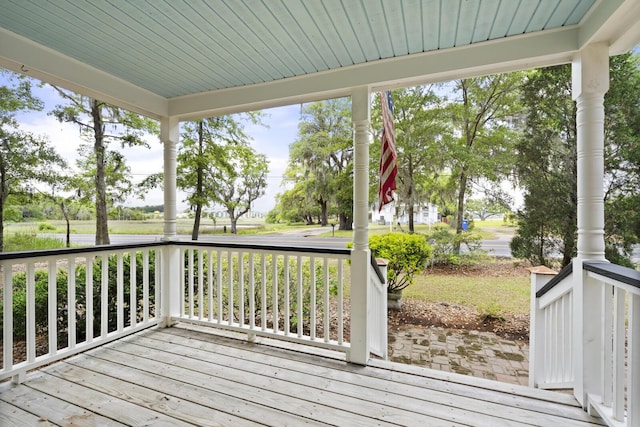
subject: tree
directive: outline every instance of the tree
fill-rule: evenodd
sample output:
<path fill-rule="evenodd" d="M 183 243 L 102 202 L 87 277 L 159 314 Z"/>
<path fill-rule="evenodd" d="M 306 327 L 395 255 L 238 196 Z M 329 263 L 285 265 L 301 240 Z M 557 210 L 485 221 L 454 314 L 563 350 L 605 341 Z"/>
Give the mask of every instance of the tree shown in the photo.
<path fill-rule="evenodd" d="M 568 264 L 575 253 L 575 237 L 577 198 L 576 173 L 577 168 L 576 143 L 575 103 L 571 100 L 571 71 L 569 66 L 539 69 L 531 72 L 522 88 L 522 99 L 526 112 L 525 129 L 516 146 L 518 154 L 516 165 L 518 179 L 525 188 L 524 209 L 517 213 L 518 228 L 511 244 L 512 254 L 517 257 L 529 259 L 535 264 L 548 265 L 550 256 L 559 252 L 562 257 L 562 265 Z"/>
<path fill-rule="evenodd" d="M 217 189 L 214 195 L 214 201 L 225 207 L 231 222 L 231 233 L 237 234 L 237 221 L 250 210 L 252 203 L 258 198 L 264 195 L 267 184 L 266 179 L 268 172 L 268 162 L 265 155 L 256 153 L 251 147 L 238 144 L 230 144 L 225 150 L 227 161 L 232 167 L 227 175 L 217 174 L 213 183 Z"/>
<path fill-rule="evenodd" d="M 525 206 L 518 214 L 518 228 L 511 245 L 513 255 L 547 266 L 557 252 L 561 253 L 563 266 L 569 263 L 577 252 L 577 176 L 576 106 L 571 97 L 571 68 L 565 65 L 532 71 L 523 87 L 523 102 L 527 109 L 524 135 L 518 143 L 517 171 L 519 180 L 525 188 Z M 627 54 L 610 58 L 610 88 L 605 98 L 605 177 L 604 184 L 606 257 L 611 261 L 624 264 L 628 263 L 623 256 L 630 254 L 633 244 L 637 242 L 640 230 L 638 225 L 640 201 L 637 191 L 640 181 L 640 115 L 637 108 L 640 103 L 640 73 L 637 56 Z"/>
<path fill-rule="evenodd" d="M 352 129 L 350 111 L 350 100 L 343 98 L 312 103 L 304 106 L 297 140 L 290 146 L 290 163 L 287 170 L 289 182 L 307 182 L 309 194 L 320 208 L 321 226 L 327 226 L 330 204 L 334 206 L 339 217 L 340 229 L 349 231 L 352 227 L 353 197 L 352 160 L 353 156 Z"/>
<path fill-rule="evenodd" d="M 445 142 L 451 139 L 450 125 L 446 122 L 445 111 L 442 107 L 441 98 L 436 95 L 432 85 L 392 91 L 394 122 L 398 168 L 396 192 L 399 204 L 404 204 L 409 217 L 409 231 L 414 233 L 414 210 L 415 206 L 428 201 L 437 191 L 437 180 L 445 167 Z M 371 164 L 370 169 L 377 174 L 380 148 L 380 136 L 375 137 L 376 144 L 372 147 Z M 374 105 L 372 125 L 374 129 L 381 129 L 379 98 Z M 379 177 L 375 176 L 371 181 L 377 188 Z"/>
<path fill-rule="evenodd" d="M 51 113 L 61 122 L 69 122 L 78 125 L 82 136 L 89 144 L 80 148 L 81 159 L 78 164 L 92 184 L 92 191 L 96 212 L 96 245 L 110 244 L 107 213 L 109 205 L 115 200 L 109 200 L 108 194 L 115 195 L 126 198 L 132 189 L 123 155 L 109 148 L 112 143 L 119 143 L 121 148 L 139 146 L 149 147 L 143 137 L 147 134 L 158 134 L 158 126 L 157 122 L 107 104 L 101 101 L 55 87 L 60 96 L 66 101 L 66 105 L 58 105 Z M 109 173 L 118 173 L 118 179 L 109 178 Z M 112 188 L 116 181 L 119 185 L 118 189 Z"/>
<path fill-rule="evenodd" d="M 267 222 L 276 222 L 285 221 L 290 223 L 297 222 L 304 222 L 308 225 L 312 225 L 314 221 L 314 217 L 320 217 L 320 211 L 318 205 L 314 203 L 311 193 L 308 189 L 308 182 L 304 181 L 300 181 L 295 183 L 294 187 L 276 195 L 276 205 L 267 216 Z"/>
<path fill-rule="evenodd" d="M 494 199 L 485 197 L 481 199 L 469 199 L 466 203 L 466 212 L 472 216 L 477 216 L 482 221 L 493 215 L 503 214 L 512 211 L 506 202 L 502 199 Z"/>
<path fill-rule="evenodd" d="M 516 138 L 513 123 L 520 113 L 519 88 L 523 79 L 523 73 L 511 73 L 459 80 L 455 83 L 454 92 L 457 97 L 450 107 L 456 124 L 462 136 L 449 146 L 448 154 L 452 172 L 451 177 L 457 184 L 456 233 L 461 234 L 463 215 L 465 211 L 465 199 L 470 190 L 470 183 L 481 178 L 490 182 L 497 182 L 510 174 L 513 164 L 513 148 Z M 459 243 L 454 250 L 459 254 Z"/>
<path fill-rule="evenodd" d="M 203 209 L 215 201 L 220 199 L 218 184 L 234 174 L 234 156 L 229 154 L 239 154 L 232 148 L 239 145 L 247 147 L 250 139 L 244 132 L 243 120 L 249 120 L 254 123 L 259 123 L 260 116 L 257 112 L 241 116 L 228 115 L 205 119 L 185 124 L 178 156 L 177 186 L 188 194 L 187 201 L 195 212 L 192 240 L 197 240 Z"/>
<path fill-rule="evenodd" d="M 32 195 L 39 183 L 56 181 L 56 172 L 66 166 L 64 161 L 57 153 L 47 140 L 20 130 L 16 117 L 17 112 L 43 109 L 41 101 L 32 95 L 30 79 L 19 79 L 11 74 L 8 81 L 14 84 L 10 86 L 0 86 L 0 234 L 0 252 L 4 245 L 4 210 L 9 195 L 18 198 Z"/>

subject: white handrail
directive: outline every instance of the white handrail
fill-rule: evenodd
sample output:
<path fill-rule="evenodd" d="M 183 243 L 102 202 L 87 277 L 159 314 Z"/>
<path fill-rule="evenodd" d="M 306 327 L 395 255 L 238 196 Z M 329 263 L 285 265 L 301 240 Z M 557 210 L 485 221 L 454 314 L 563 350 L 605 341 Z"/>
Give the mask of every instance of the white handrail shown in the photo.
<path fill-rule="evenodd" d="M 86 248 L 35 252 L 32 257 L 29 253 L 18 253 L 13 259 L 11 254 L 4 254 L 0 264 L 3 282 L 3 364 L 0 370 L 0 380 L 12 377 L 14 382 L 21 382 L 27 371 L 138 331 L 156 324 L 158 319 L 157 297 L 160 285 L 159 276 L 155 273 L 160 252 L 155 246 L 134 245 L 127 249 L 121 246 L 103 247 L 90 250 Z M 26 353 L 22 358 L 13 352 L 15 340 L 25 341 Z M 150 301 L 149 294 L 150 288 L 156 289 L 155 298 Z M 129 262 L 129 270 L 125 272 L 124 261 Z M 99 278 L 95 276 L 96 269 L 102 270 Z M 150 261 L 151 254 L 157 263 Z M 134 272 L 139 265 L 141 272 Z M 142 301 L 137 297 L 142 293 Z"/>

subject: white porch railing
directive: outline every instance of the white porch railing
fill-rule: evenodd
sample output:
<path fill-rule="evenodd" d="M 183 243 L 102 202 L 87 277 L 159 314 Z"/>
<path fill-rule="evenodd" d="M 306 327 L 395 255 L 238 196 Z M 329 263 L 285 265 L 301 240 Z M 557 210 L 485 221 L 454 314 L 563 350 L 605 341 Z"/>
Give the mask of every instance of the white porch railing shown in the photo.
<path fill-rule="evenodd" d="M 347 261 L 350 257 L 350 249 L 327 249 L 291 248 L 242 245 L 222 246 L 203 243 L 179 243 L 181 264 L 181 294 L 180 313 L 171 317 L 176 320 L 208 325 L 248 333 L 250 337 L 261 335 L 345 351 L 350 347 L 344 338 L 345 326 L 345 313 L 348 309 L 350 266 Z"/>
<path fill-rule="evenodd" d="M 585 262 L 583 268 L 587 278 L 587 286 L 597 286 L 601 295 L 601 308 L 602 318 L 599 334 L 602 338 L 603 350 L 597 359 L 600 366 L 595 369 L 600 372 L 599 379 L 595 384 L 585 387 L 590 412 L 593 408 L 609 425 L 635 427 L 640 425 L 640 271 L 635 270 L 608 263 Z"/>
<path fill-rule="evenodd" d="M 574 388 L 574 394 L 589 412 L 596 412 L 609 426 L 640 426 L 640 271 L 604 262 L 594 262 L 584 261 L 577 264 L 580 268 L 569 266 L 551 280 L 541 277 L 546 273 L 532 272 L 532 301 L 530 347 L 531 351 L 530 370 L 530 385 L 542 388 Z"/>
<path fill-rule="evenodd" d="M 17 383 L 21 381 L 26 371 L 119 338 L 156 324 L 158 320 L 158 307 L 160 287 L 159 266 L 161 250 L 155 245 L 137 245 L 115 246 L 2 254 L 0 261 L 2 284 L 2 344 L 3 354 L 0 380 L 12 376 Z M 14 354 L 14 344 L 17 340 L 24 344 L 24 355 Z"/>
<path fill-rule="evenodd" d="M 573 356 L 572 352 L 573 318 L 573 284 L 572 265 L 570 264 L 558 274 L 549 269 L 537 267 L 531 270 L 531 303 L 529 379 L 529 386 L 545 389 L 567 389 L 573 387 Z"/>
<path fill-rule="evenodd" d="M 2 326 L 2 362 L 0 380 L 10 377 L 20 383 L 27 371 L 158 324 L 167 325 L 175 321 L 197 323 L 247 333 L 249 338 L 259 335 L 347 352 L 350 348 L 348 337 L 350 314 L 351 251 L 347 249 L 290 248 L 269 246 L 221 245 L 195 242 L 158 242 L 146 244 L 109 246 L 0 254 Z M 387 325 L 385 278 L 374 265 L 368 295 L 370 311 L 367 319 L 371 352 L 384 356 L 386 352 Z M 25 347 L 25 351 L 13 352 L 16 342 Z"/>
<path fill-rule="evenodd" d="M 388 352 L 388 345 L 387 316 L 380 316 L 379 313 L 387 313 L 387 262 L 378 262 L 374 259 L 372 259 L 371 269 L 373 270 L 370 275 L 369 298 L 369 307 L 371 308 L 368 314 L 369 334 L 369 344 L 371 353 L 372 353 L 387 360 Z"/>

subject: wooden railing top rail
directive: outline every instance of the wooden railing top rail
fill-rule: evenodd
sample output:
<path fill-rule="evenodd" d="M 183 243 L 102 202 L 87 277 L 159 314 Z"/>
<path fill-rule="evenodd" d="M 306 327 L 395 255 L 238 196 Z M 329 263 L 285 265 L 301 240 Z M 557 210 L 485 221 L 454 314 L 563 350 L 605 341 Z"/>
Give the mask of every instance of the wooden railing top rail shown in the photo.
<path fill-rule="evenodd" d="M 123 244 L 103 245 L 80 247 L 26 251 L 6 252 L 0 253 L 0 261 L 17 259 L 36 258 L 43 258 L 95 252 L 108 251 L 128 250 L 132 249 L 141 248 L 153 247 L 166 245 L 171 242 L 164 242 L 151 241 L 132 244 Z"/>
<path fill-rule="evenodd" d="M 605 262 L 590 262 L 588 261 L 583 263 L 583 269 L 626 284 L 636 288 L 640 289 L 640 271 L 614 264 Z"/>
<path fill-rule="evenodd" d="M 195 241 L 151 241 L 132 244 L 122 244 L 91 246 L 84 247 L 51 249 L 30 251 L 6 252 L 0 253 L 0 261 L 8 260 L 60 256 L 105 251 L 130 250 L 131 249 L 171 245 L 183 246 L 222 247 L 243 250 L 261 250 L 285 252 L 300 252 L 339 255 L 350 255 L 352 249 L 344 248 L 327 248 L 299 247 L 272 245 L 245 244 L 237 243 L 227 243 Z M 385 282 L 384 277 L 374 257 L 371 255 L 371 265 L 379 280 L 383 283 Z"/>
<path fill-rule="evenodd" d="M 269 245 L 254 244 L 234 243 L 228 243 L 180 240 L 182 241 L 178 241 L 162 242 L 165 244 L 169 244 L 179 246 L 193 246 L 219 248 L 226 248 L 242 250 L 262 250 L 278 252 L 299 252 L 323 254 L 338 255 L 343 255 L 347 256 L 351 254 L 351 249 L 345 248 L 326 248 L 299 246 Z"/>
<path fill-rule="evenodd" d="M 626 284 L 636 288 L 640 289 L 640 271 L 618 265 L 613 263 L 593 261 L 585 261 L 583 264 L 583 269 Z M 536 298 L 540 298 L 556 286 L 560 282 L 571 274 L 573 270 L 573 264 L 571 263 L 566 266 L 553 278 L 536 293 Z"/>
<path fill-rule="evenodd" d="M 574 264 L 570 263 L 564 267 L 561 271 L 542 287 L 536 294 L 536 298 L 540 298 L 547 293 L 572 273 L 573 269 L 573 265 Z"/>

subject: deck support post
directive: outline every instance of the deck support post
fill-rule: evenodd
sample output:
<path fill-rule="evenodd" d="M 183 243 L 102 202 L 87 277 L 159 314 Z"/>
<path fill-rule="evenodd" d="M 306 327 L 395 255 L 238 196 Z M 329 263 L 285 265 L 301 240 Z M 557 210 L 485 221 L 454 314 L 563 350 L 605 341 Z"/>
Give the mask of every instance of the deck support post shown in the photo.
<path fill-rule="evenodd" d="M 177 238 L 176 224 L 177 210 L 177 146 L 179 139 L 179 120 L 175 117 L 166 117 L 161 119 L 161 132 L 160 136 L 164 149 L 164 233 L 163 240 L 171 241 Z M 171 326 L 171 316 L 179 315 L 180 291 L 180 275 L 178 266 L 180 262 L 180 249 L 171 245 L 163 247 L 162 251 L 161 274 L 161 324 L 166 327 Z"/>
<path fill-rule="evenodd" d="M 574 315 L 573 334 L 575 354 L 574 367 L 574 395 L 585 408 L 588 404 L 587 394 L 592 393 L 600 394 L 599 385 L 603 371 L 602 360 L 603 343 L 602 330 L 603 315 L 602 308 L 602 291 L 587 276 L 582 267 L 583 261 L 590 260 L 605 261 L 604 226 L 604 194 L 603 189 L 604 167 L 604 96 L 609 87 L 609 52 L 606 44 L 594 44 L 587 47 L 577 54 L 572 63 L 572 82 L 573 98 L 577 104 L 577 195 L 578 199 L 577 214 L 578 237 L 577 242 L 577 258 L 573 261 L 574 275 Z"/>
<path fill-rule="evenodd" d="M 354 244 L 351 257 L 351 304 L 350 349 L 348 355 L 349 362 L 359 364 L 366 365 L 369 359 L 369 327 L 367 323 L 369 307 L 369 295 L 370 253 L 368 247 L 369 175 L 369 144 L 370 98 L 369 87 L 355 87 L 352 93 L 352 120 L 354 127 Z M 386 312 L 379 314 L 386 316 Z"/>

